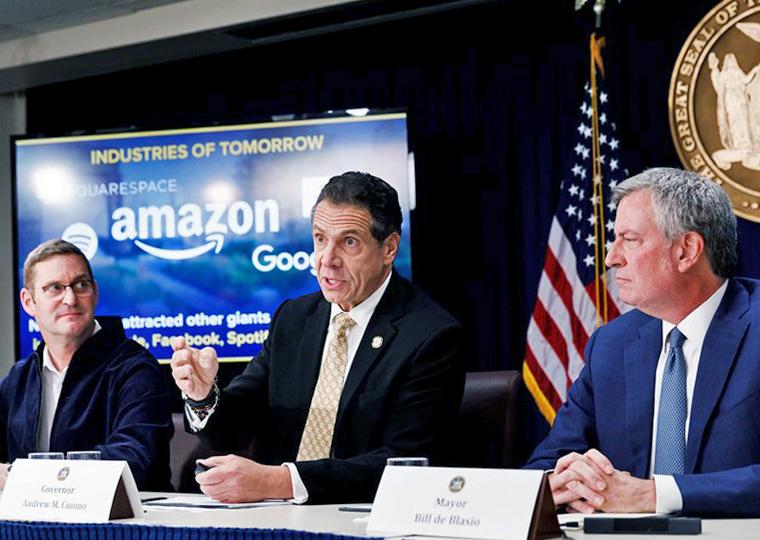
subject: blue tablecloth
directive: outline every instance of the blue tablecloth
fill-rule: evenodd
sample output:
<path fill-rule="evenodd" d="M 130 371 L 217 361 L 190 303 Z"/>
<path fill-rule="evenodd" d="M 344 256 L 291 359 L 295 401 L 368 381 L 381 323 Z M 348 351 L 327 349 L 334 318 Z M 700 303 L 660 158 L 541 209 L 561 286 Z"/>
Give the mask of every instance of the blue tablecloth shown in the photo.
<path fill-rule="evenodd" d="M 38 522 L 20 522 L 6 521 L 0 523 L 0 540 L 350 540 L 354 540 L 358 537 L 282 529 L 216 528 L 175 527 L 116 523 L 96 524 L 81 524 Z M 361 540 L 380 540 L 363 538 Z"/>

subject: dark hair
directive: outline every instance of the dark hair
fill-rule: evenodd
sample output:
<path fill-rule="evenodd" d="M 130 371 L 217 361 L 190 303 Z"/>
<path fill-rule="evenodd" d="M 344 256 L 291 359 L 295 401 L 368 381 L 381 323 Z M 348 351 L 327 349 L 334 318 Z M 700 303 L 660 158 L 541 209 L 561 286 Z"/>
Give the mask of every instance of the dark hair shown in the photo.
<path fill-rule="evenodd" d="M 370 227 L 370 231 L 373 237 L 381 243 L 392 233 L 401 233 L 402 216 L 396 190 L 385 181 L 368 173 L 351 171 L 331 178 L 321 191 L 312 211 L 312 220 L 317 205 L 324 200 L 337 204 L 353 205 L 367 209 L 372 217 Z"/>
<path fill-rule="evenodd" d="M 628 195 L 640 191 L 650 191 L 652 199 L 652 205 L 657 225 L 667 239 L 672 241 L 680 235 L 690 231 L 698 232 L 703 238 L 705 243 L 705 251 L 714 273 L 723 278 L 731 277 L 735 273 L 738 262 L 737 253 L 737 222 L 728 195 L 718 184 L 694 172 L 671 168 L 652 168 L 632 177 L 617 185 L 613 190 L 613 202 L 617 204 Z"/>
<path fill-rule="evenodd" d="M 51 239 L 39 245 L 29 253 L 25 260 L 23 271 L 24 287 L 28 289 L 32 286 L 34 268 L 37 264 L 54 256 L 63 255 L 75 255 L 81 257 L 85 264 L 91 280 L 94 278 L 91 266 L 88 260 L 81 250 L 73 244 L 61 239 Z"/>

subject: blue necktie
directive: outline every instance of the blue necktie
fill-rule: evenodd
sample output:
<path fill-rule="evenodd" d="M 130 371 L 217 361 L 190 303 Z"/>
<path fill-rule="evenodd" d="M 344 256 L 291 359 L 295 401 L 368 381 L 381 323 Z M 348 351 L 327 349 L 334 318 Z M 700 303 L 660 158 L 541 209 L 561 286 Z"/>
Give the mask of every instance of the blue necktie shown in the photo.
<path fill-rule="evenodd" d="M 669 337 L 669 349 L 662 380 L 657 427 L 657 435 L 654 470 L 654 474 L 682 474 L 684 470 L 686 443 L 685 431 L 687 411 L 686 376 L 687 368 L 685 358 L 681 347 L 686 338 L 675 326 L 671 331 Z"/>

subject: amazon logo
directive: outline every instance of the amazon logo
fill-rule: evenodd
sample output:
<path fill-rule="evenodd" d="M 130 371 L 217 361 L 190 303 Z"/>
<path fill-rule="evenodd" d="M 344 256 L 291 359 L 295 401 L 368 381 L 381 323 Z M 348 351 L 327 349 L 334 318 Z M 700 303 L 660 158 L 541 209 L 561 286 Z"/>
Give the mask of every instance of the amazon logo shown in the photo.
<path fill-rule="evenodd" d="M 131 241 L 142 250 L 156 257 L 171 260 L 182 260 L 194 258 L 211 251 L 219 253 L 228 234 L 245 235 L 252 231 L 256 233 L 275 232 L 280 231 L 279 204 L 274 199 L 254 200 L 253 205 L 246 201 L 238 200 L 230 203 L 218 202 L 209 202 L 204 204 L 186 203 L 176 209 L 171 205 L 153 206 L 143 206 L 136 208 L 124 207 L 116 208 L 112 213 L 111 237 L 117 241 Z M 202 238 L 205 242 L 194 247 L 179 249 L 168 249 L 155 246 L 153 241 L 166 238 Z"/>

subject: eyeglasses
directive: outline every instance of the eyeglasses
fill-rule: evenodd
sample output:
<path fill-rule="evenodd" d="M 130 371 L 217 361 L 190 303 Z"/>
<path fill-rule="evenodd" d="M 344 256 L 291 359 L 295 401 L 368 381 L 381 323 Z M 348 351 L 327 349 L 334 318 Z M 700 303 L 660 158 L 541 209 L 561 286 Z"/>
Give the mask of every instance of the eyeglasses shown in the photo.
<path fill-rule="evenodd" d="M 93 292 L 94 288 L 94 280 L 88 279 L 80 279 L 67 284 L 61 283 L 53 283 L 40 287 L 34 287 L 41 289 L 44 295 L 48 298 L 53 299 L 57 299 L 64 296 L 67 288 L 71 288 L 72 292 L 77 296 L 84 297 L 90 296 Z"/>

